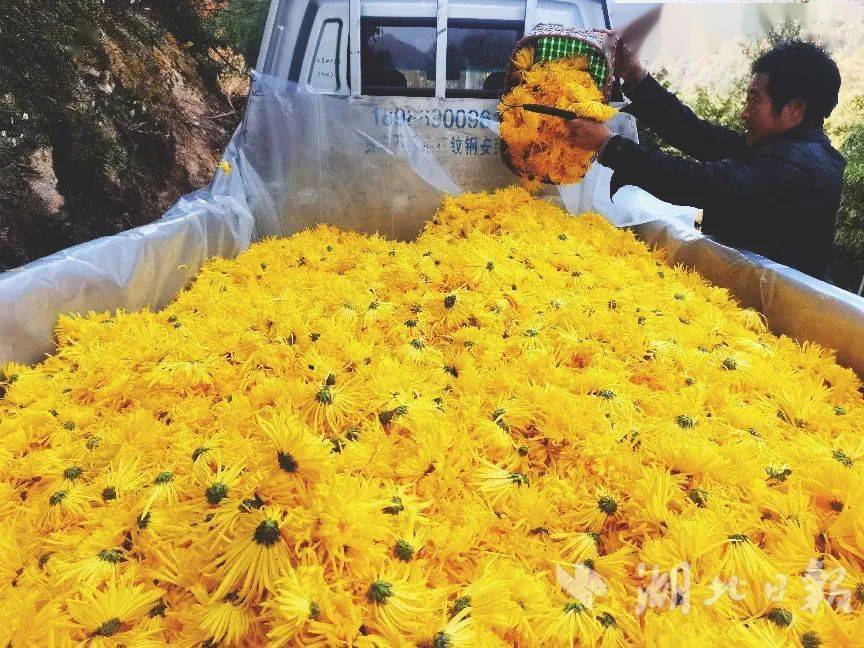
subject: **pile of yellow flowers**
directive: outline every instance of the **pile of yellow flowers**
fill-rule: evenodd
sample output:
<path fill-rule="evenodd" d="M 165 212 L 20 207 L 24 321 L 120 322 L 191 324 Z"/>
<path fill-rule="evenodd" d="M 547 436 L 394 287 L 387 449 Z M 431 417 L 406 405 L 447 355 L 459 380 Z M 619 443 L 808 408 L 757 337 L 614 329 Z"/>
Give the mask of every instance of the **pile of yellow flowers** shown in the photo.
<path fill-rule="evenodd" d="M 550 61 L 534 61 L 534 48 L 524 47 L 514 54 L 513 63 L 521 81 L 502 97 L 498 110 L 501 115 L 500 136 L 505 143 L 516 170 L 530 179 L 546 179 L 555 184 L 567 184 L 577 182 L 585 175 L 594 158 L 594 152 L 576 147 L 571 142 L 571 134 L 567 121 L 559 117 L 548 116 L 528 111 L 518 107 L 530 103 L 560 108 L 574 112 L 581 117 L 603 122 L 611 118 L 618 110 L 605 104 L 603 95 L 588 71 L 588 59 L 584 56 L 565 57 Z"/>
<path fill-rule="evenodd" d="M 190 288 L 162 312 L 102 313 L 60 318 L 57 352 L 35 367 L 7 365 L 0 421 L 0 646 L 286 646 L 681 646 L 852 646 L 864 643 L 864 410 L 858 379 L 822 349 L 766 333 L 762 320 L 692 272 L 666 265 L 628 232 L 614 229 L 594 213 L 575 218 L 517 188 L 448 198 L 416 242 L 395 242 L 325 227 L 255 244 L 239 258 L 210 260 Z"/>

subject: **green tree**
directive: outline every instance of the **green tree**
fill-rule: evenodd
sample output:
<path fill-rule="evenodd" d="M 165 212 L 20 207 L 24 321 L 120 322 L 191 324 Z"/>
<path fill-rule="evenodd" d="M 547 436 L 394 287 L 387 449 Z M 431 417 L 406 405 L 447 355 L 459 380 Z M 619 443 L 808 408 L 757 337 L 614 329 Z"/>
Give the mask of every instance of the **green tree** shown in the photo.
<path fill-rule="evenodd" d="M 254 67 L 257 61 L 262 37 L 271 0 L 230 0 L 225 8 L 217 12 L 210 22 L 211 29 L 230 46 L 240 52 L 244 57 L 248 66 Z"/>
<path fill-rule="evenodd" d="M 839 286 L 854 292 L 859 291 L 864 273 L 864 123 L 860 123 L 846 138 L 841 148 L 841 152 L 848 161 L 844 176 L 844 186 L 837 218 L 835 245 L 835 259 L 829 271 L 832 280 Z M 864 107 L 864 96 L 858 98 L 858 104 Z"/>

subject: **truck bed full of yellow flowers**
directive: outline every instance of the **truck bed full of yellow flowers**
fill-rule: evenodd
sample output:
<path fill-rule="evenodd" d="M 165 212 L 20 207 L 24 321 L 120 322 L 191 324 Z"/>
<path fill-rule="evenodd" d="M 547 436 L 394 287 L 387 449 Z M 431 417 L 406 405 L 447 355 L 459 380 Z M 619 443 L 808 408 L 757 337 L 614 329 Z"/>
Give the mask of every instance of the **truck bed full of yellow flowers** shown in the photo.
<path fill-rule="evenodd" d="M 210 260 L 189 290 L 163 311 L 61 317 L 57 353 L 35 367 L 8 365 L 0 411 L 0 646 L 246 646 L 265 645 L 474 647 L 519 645 L 852 646 L 864 643 L 864 436 L 864 412 L 858 379 L 823 350 L 769 334 L 760 318 L 693 273 L 668 266 L 631 235 L 590 214 L 575 218 L 517 188 L 448 198 L 416 242 L 400 243 L 326 227 L 256 244 L 235 260 Z"/>

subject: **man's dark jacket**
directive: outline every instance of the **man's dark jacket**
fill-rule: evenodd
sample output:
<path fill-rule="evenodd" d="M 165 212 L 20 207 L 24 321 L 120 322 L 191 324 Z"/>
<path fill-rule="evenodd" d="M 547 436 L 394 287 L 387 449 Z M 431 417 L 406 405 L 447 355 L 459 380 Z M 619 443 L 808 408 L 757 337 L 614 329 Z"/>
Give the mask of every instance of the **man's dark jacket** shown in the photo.
<path fill-rule="evenodd" d="M 614 136 L 608 141 L 599 158 L 600 163 L 614 170 L 611 193 L 625 185 L 635 185 L 668 202 L 703 209 L 702 231 L 727 244 L 750 250 L 819 278 L 824 277 L 831 255 L 836 213 L 839 205 L 845 160 L 831 145 L 824 132 L 822 122 L 801 125 L 767 141 L 748 147 L 744 135 L 701 119 L 649 75 L 633 87 L 623 89 L 632 102 L 623 110 L 636 117 L 669 144 L 695 159 L 686 159 L 646 150 L 626 138 Z"/>

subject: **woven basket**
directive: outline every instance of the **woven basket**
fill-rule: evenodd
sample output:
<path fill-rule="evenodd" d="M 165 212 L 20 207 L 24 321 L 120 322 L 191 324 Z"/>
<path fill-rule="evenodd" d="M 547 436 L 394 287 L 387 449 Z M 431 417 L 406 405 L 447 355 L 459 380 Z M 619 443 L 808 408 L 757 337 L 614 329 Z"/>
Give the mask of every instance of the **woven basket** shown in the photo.
<path fill-rule="evenodd" d="M 533 47 L 535 52 L 535 61 L 544 60 L 554 60 L 565 56 L 586 55 L 589 60 L 589 72 L 603 95 L 605 102 L 609 101 L 614 79 L 615 41 L 611 36 L 588 29 L 568 27 L 557 24 L 539 24 L 530 32 L 517 42 L 505 68 L 502 98 L 520 82 L 519 73 L 513 63 L 513 55 L 524 47 Z M 514 165 L 505 140 L 500 140 L 500 152 L 502 160 L 507 167 L 517 175 L 526 175 Z M 547 177 L 537 178 L 547 184 L 555 184 Z"/>

